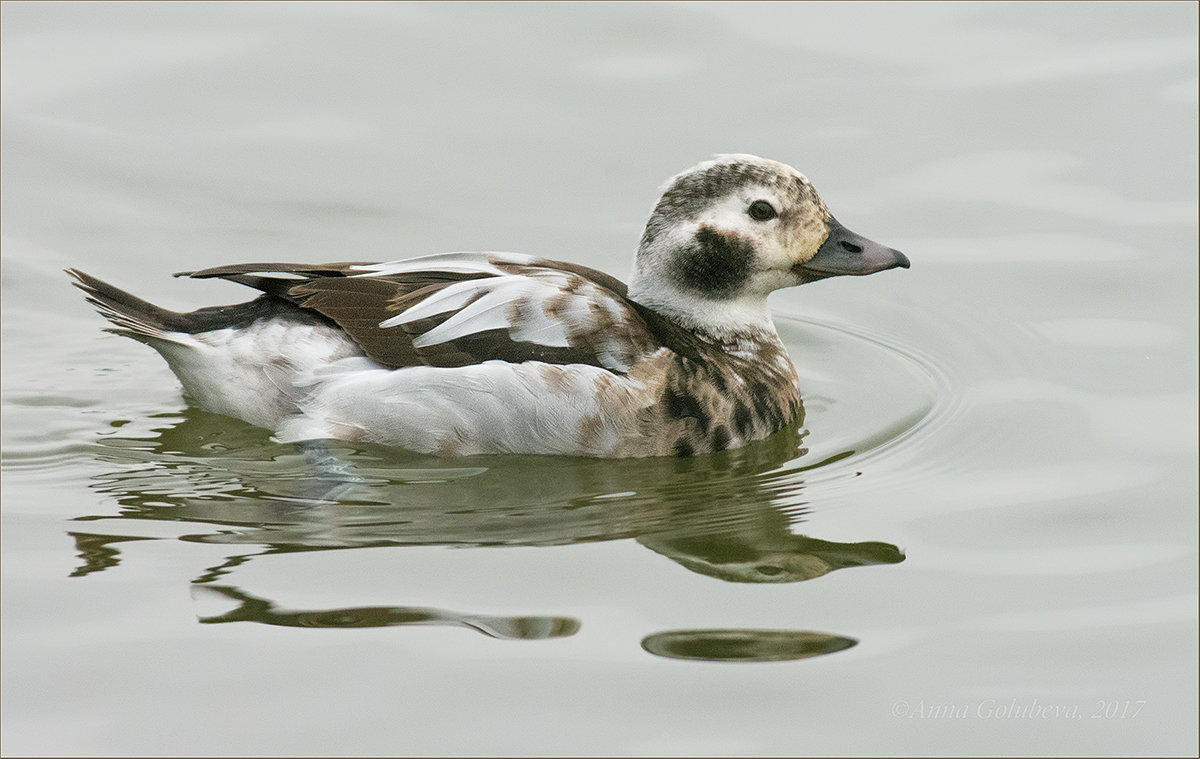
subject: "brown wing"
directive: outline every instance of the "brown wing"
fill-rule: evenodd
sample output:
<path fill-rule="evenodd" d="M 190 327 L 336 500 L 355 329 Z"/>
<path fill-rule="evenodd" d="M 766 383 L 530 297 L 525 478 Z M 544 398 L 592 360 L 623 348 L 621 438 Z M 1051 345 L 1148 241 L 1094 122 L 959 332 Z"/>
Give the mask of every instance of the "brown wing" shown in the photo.
<path fill-rule="evenodd" d="M 185 273 L 193 278 L 220 278 L 244 284 L 319 314 L 339 325 L 373 360 L 391 368 L 425 365 L 451 368 L 495 359 L 515 363 L 534 360 L 558 364 L 591 364 L 622 373 L 642 357 L 666 345 L 686 356 L 695 356 L 692 335 L 625 297 L 625 284 L 604 273 L 578 265 L 507 254 L 446 254 L 386 264 L 242 264 Z"/>
<path fill-rule="evenodd" d="M 454 282 L 487 276 L 481 273 L 422 272 L 386 277 L 361 277 L 352 267 L 369 264 L 346 262 L 325 264 L 263 263 L 238 264 L 176 274 L 193 278 L 219 278 L 245 285 L 322 315 L 338 325 L 374 360 L 392 369 L 429 363 L 412 347 L 412 341 L 405 331 L 379 329 L 378 324 L 414 302 L 413 295 L 419 300 Z"/>

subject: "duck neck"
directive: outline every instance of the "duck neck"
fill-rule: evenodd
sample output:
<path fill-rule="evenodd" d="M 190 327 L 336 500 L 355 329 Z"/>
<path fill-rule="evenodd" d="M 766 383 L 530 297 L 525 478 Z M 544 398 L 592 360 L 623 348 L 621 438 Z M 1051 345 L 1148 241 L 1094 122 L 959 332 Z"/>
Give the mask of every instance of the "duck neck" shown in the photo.
<path fill-rule="evenodd" d="M 756 350 L 765 344 L 781 343 L 770 313 L 766 295 L 716 299 L 682 291 L 669 282 L 653 277 L 643 277 L 635 275 L 628 289 L 628 298 L 650 309 L 690 332 L 735 354 Z"/>

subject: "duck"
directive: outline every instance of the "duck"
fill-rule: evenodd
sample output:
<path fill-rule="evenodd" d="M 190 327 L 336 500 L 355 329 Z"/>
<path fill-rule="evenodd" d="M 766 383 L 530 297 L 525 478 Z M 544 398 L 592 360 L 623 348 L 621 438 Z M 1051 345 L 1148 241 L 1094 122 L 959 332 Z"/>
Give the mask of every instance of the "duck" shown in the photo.
<path fill-rule="evenodd" d="M 245 263 L 181 272 L 175 276 L 224 280 L 260 291 L 253 301 L 181 312 L 166 310 L 77 269 L 65 270 L 112 327 L 105 331 L 135 339 L 158 351 L 177 377 L 187 398 L 201 408 L 270 430 L 280 443 L 335 440 L 379 444 L 445 457 L 485 454 L 538 454 L 614 458 L 698 455 L 736 448 L 778 432 L 802 414 L 800 381 L 766 303 L 770 292 L 838 276 L 860 276 L 911 265 L 905 254 L 852 232 L 834 217 L 805 176 L 787 164 L 747 154 L 720 154 L 674 176 L 663 185 L 637 246 L 630 283 L 579 264 L 508 252 L 443 253 L 387 262 Z"/>

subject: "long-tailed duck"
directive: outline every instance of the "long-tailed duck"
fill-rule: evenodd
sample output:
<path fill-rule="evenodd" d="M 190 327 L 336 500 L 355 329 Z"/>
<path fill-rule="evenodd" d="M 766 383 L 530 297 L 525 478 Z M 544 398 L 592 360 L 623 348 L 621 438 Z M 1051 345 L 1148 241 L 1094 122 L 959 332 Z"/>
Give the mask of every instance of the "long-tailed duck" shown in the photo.
<path fill-rule="evenodd" d="M 387 263 L 237 264 L 176 275 L 225 279 L 263 291 L 254 301 L 181 313 L 157 307 L 76 269 L 67 272 L 115 327 L 108 330 L 144 342 L 160 352 L 198 406 L 273 430 L 278 441 L 363 440 L 434 454 L 526 453 L 618 457 L 698 454 L 731 448 L 766 437 L 791 421 L 801 408 L 797 375 L 766 307 L 769 292 L 838 275 L 863 275 L 910 264 L 903 254 L 853 233 L 834 219 L 807 179 L 788 165 L 739 153 L 708 160 L 670 179 L 648 220 L 637 251 L 631 285 L 585 266 L 512 253 L 449 253 Z"/>

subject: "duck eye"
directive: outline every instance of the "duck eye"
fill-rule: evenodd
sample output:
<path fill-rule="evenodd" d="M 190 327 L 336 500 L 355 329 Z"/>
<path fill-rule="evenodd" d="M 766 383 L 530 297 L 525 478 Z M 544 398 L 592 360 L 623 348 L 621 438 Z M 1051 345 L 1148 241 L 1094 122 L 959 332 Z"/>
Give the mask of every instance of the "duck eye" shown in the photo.
<path fill-rule="evenodd" d="M 750 204 L 747 212 L 751 218 L 757 221 L 767 221 L 776 217 L 777 213 L 773 206 L 769 202 L 762 200 L 757 200 Z"/>

